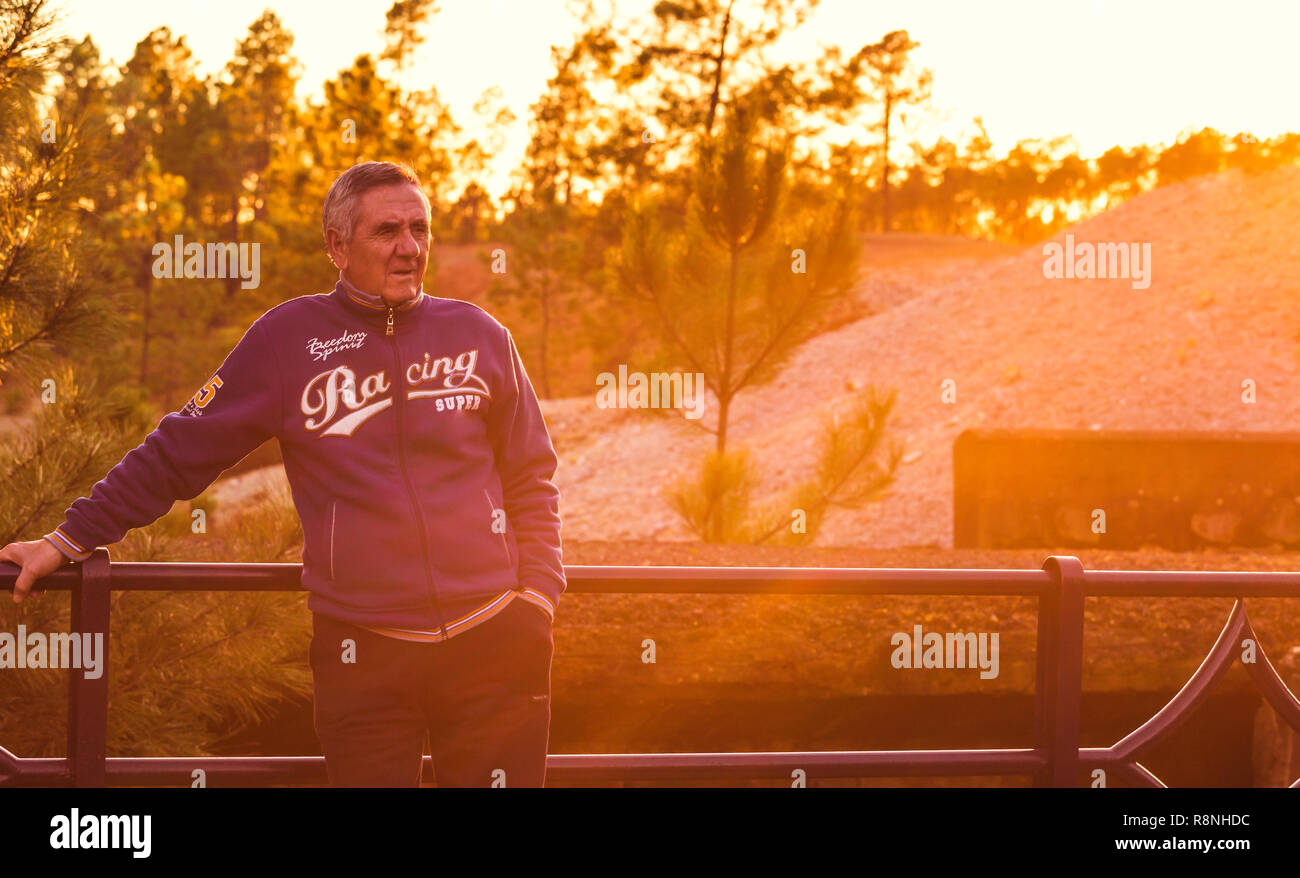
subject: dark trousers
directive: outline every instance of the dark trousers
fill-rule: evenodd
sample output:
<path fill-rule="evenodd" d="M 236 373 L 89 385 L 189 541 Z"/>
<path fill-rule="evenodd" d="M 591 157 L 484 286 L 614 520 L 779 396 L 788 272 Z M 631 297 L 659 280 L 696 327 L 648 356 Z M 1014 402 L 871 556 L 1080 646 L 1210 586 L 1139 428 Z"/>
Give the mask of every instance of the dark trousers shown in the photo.
<path fill-rule="evenodd" d="M 426 733 L 438 787 L 543 787 L 550 719 L 550 670 L 553 653 L 551 621 L 546 611 L 518 597 L 494 617 L 444 642 L 422 643 L 398 640 L 314 612 L 310 657 L 314 687 L 314 720 L 331 786 L 419 786 Z"/>

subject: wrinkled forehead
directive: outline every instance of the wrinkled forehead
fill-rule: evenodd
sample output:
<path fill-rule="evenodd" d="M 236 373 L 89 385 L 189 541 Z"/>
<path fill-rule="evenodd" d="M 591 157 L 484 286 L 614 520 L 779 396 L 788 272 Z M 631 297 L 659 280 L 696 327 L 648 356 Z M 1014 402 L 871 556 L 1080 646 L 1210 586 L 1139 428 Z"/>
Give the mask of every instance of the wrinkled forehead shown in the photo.
<path fill-rule="evenodd" d="M 431 217 L 430 204 L 420 189 L 412 184 L 395 184 L 376 187 L 363 193 L 358 202 L 358 224 L 363 227 L 398 224 L 403 226 L 422 222 L 427 223 Z"/>

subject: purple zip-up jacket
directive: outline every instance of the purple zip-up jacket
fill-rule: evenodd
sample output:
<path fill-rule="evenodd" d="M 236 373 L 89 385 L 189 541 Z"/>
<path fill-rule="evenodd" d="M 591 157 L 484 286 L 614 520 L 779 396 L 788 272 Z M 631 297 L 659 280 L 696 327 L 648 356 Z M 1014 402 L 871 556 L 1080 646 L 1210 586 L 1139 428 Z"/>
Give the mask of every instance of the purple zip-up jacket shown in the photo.
<path fill-rule="evenodd" d="M 193 499 L 227 469 L 272 436 L 278 438 L 304 536 L 302 580 L 313 611 L 357 624 L 456 633 L 497 610 L 510 590 L 552 613 L 566 584 L 561 559 L 559 492 L 552 480 L 558 463 L 537 399 L 508 329 L 476 305 L 420 294 L 394 308 L 376 298 L 367 303 L 342 279 L 331 292 L 296 298 L 270 309 L 253 323 L 210 380 L 180 411 L 166 415 L 155 430 L 67 511 L 64 523 L 46 537 L 72 560 L 84 560 L 95 547 L 116 542 L 130 529 L 147 525 L 166 513 L 178 499 Z"/>

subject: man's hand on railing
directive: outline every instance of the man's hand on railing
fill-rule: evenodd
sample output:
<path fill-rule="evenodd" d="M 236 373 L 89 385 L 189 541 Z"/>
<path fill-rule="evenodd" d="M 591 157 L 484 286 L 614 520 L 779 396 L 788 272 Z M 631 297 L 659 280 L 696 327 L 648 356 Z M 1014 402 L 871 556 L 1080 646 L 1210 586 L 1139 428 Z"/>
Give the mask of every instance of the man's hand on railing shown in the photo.
<path fill-rule="evenodd" d="M 13 542 L 0 549 L 0 561 L 9 561 L 20 566 L 21 570 L 14 583 L 13 598 L 14 603 L 21 603 L 29 594 L 36 581 L 53 572 L 69 561 L 53 544 L 43 538 L 21 542 Z"/>

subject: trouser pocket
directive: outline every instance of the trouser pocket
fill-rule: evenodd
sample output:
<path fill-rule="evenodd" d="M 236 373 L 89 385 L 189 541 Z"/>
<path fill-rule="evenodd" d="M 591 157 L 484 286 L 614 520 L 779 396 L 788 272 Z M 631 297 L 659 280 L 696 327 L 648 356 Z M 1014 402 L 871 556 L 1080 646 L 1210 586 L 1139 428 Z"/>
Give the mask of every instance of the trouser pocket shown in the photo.
<path fill-rule="evenodd" d="M 313 675 L 314 713 L 318 728 L 350 724 L 361 715 L 379 713 L 394 717 L 408 713 L 414 716 L 420 711 L 422 687 L 426 683 L 421 652 L 427 645 L 389 638 L 358 626 L 313 613 L 313 634 L 310 647 L 310 663 Z"/>
<path fill-rule="evenodd" d="M 435 647 L 436 669 L 432 679 L 435 693 L 431 713 L 435 718 L 430 737 L 438 786 L 479 786 L 536 787 L 544 784 L 550 717 L 550 670 L 553 652 L 550 616 L 518 597 L 492 619 Z"/>

